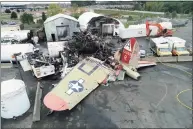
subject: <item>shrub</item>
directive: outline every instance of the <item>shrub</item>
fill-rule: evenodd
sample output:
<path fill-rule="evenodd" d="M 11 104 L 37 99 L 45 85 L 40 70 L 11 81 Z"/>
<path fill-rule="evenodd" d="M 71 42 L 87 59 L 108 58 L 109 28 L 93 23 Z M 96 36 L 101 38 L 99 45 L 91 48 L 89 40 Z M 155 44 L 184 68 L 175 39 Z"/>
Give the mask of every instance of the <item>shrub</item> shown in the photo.
<path fill-rule="evenodd" d="M 17 10 L 18 14 L 20 11 L 18 8 Z"/>
<path fill-rule="evenodd" d="M 17 13 L 16 12 L 12 12 L 11 15 L 11 19 L 17 19 Z"/>
<path fill-rule="evenodd" d="M 5 13 L 11 13 L 10 9 L 7 9 L 6 8 Z"/>
<path fill-rule="evenodd" d="M 28 23 L 26 24 L 34 23 L 33 19 L 33 15 L 32 14 L 24 13 L 25 14 L 21 15 L 20 19 L 22 23 Z"/>

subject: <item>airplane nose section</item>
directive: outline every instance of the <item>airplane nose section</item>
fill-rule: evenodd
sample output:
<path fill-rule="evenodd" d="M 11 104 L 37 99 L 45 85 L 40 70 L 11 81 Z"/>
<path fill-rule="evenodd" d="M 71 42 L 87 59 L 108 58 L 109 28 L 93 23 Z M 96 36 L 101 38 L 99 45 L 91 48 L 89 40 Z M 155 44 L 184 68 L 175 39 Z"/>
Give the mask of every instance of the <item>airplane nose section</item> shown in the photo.
<path fill-rule="evenodd" d="M 55 95 L 56 94 L 48 93 L 44 98 L 44 100 L 43 101 L 45 106 L 50 109 L 56 111 L 61 111 L 69 109 L 68 108 L 68 103 L 61 98 Z"/>

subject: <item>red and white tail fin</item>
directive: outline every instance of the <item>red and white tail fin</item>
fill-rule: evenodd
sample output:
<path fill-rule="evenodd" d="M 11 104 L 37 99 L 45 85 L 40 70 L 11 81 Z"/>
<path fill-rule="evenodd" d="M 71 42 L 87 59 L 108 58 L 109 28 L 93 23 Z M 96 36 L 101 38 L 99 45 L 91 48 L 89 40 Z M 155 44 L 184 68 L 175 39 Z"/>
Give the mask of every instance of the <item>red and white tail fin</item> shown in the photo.
<path fill-rule="evenodd" d="M 136 39 L 135 38 L 131 38 L 130 41 L 130 42 L 132 49 L 131 57 L 129 65 L 134 67 L 137 68 L 138 66 L 138 61 L 140 57 L 139 53 L 140 49 L 139 51 L 139 45 Z"/>
<path fill-rule="evenodd" d="M 139 45 L 135 38 L 130 38 L 130 39 L 126 45 L 124 47 L 121 57 L 121 61 L 124 63 L 136 68 L 138 67 L 139 53 Z"/>

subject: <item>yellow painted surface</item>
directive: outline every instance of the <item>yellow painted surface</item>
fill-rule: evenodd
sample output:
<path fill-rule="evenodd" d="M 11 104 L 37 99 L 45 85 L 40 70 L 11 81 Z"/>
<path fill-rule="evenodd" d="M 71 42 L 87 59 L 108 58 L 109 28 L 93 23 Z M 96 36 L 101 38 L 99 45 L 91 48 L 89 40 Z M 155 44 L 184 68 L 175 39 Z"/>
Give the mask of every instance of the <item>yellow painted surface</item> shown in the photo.
<path fill-rule="evenodd" d="M 110 74 L 110 70 L 102 66 L 102 65 L 97 68 L 93 73 L 89 75 L 85 73 L 78 69 L 82 64 L 82 63 L 86 63 L 85 64 L 82 68 L 84 71 L 88 72 L 92 69 L 97 65 L 97 62 L 84 60 L 82 61 L 76 65 L 70 73 L 51 91 L 52 94 L 54 94 L 59 97 L 68 102 L 69 111 L 91 92 L 100 85 L 97 84 L 100 83 Z M 69 89 L 69 82 L 74 80 L 77 81 L 81 79 L 85 80 L 84 81 L 82 84 L 83 88 L 83 91 L 81 92 L 74 92 L 70 95 L 66 93 Z"/>

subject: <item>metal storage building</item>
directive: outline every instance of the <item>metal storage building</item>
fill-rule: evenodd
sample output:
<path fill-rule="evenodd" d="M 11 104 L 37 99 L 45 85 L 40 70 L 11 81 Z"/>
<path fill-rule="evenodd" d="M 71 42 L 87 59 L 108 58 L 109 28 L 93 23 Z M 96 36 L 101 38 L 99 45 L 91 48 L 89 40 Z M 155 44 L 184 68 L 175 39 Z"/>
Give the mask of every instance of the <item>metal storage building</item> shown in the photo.
<path fill-rule="evenodd" d="M 45 30 L 46 36 L 48 42 L 63 41 L 67 40 L 72 37 L 73 33 L 73 32 L 77 32 L 81 31 L 79 29 L 79 24 L 78 20 L 73 17 L 66 15 L 62 14 L 58 14 L 56 15 L 55 15 L 46 19 L 46 21 L 44 23 Z"/>
<path fill-rule="evenodd" d="M 78 20 L 80 24 L 80 28 L 83 32 L 84 31 L 87 29 L 94 29 L 99 31 L 97 32 L 103 33 L 107 33 L 105 32 L 109 33 L 110 32 L 114 34 L 112 35 L 115 35 L 119 33 L 119 29 L 121 28 L 125 28 L 123 24 L 120 20 L 110 17 L 95 13 L 91 12 L 87 12 L 83 13 L 83 14 L 79 16 Z"/>

